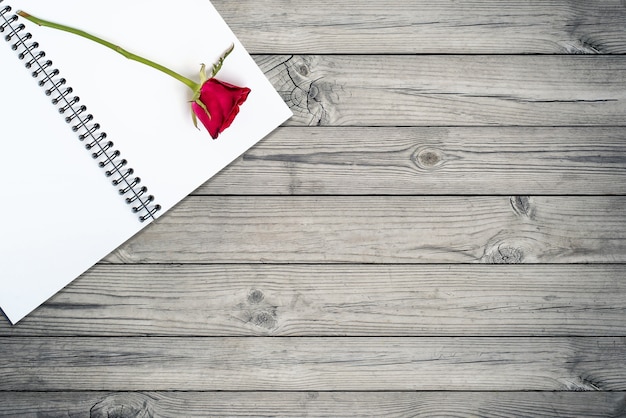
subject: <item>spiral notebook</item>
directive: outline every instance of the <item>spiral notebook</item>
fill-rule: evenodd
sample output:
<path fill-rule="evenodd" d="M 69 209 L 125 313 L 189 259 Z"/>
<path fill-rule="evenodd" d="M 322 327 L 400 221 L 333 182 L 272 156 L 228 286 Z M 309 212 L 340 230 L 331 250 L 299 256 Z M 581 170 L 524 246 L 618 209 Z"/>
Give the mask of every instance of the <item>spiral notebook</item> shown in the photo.
<path fill-rule="evenodd" d="M 0 141 L 2 145 L 0 225 L 0 307 L 11 322 L 16 323 L 128 239 L 155 220 L 291 116 L 290 110 L 208 0 L 180 0 L 174 3 L 161 0 L 111 0 L 91 2 L 76 0 L 0 0 Z M 232 125 L 214 141 L 203 128 L 194 128 L 189 108 L 190 90 L 178 81 L 85 39 L 31 23 L 14 14 L 20 9 L 42 18 L 80 28 L 170 68 L 194 80 L 202 62 L 211 66 L 231 44 L 236 45 L 217 77 L 232 84 L 249 87 L 251 92 Z"/>

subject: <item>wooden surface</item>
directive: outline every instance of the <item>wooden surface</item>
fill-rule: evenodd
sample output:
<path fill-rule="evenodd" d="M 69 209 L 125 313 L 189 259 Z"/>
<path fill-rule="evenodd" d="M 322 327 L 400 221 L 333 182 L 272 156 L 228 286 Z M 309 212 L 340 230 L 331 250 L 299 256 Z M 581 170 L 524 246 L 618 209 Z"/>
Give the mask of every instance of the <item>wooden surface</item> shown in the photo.
<path fill-rule="evenodd" d="M 259 2 L 217 0 L 213 2 L 293 110 L 294 117 L 158 221 L 118 249 L 16 326 L 0 322 L 0 416 L 66 417 L 227 416 L 379 416 L 626 417 L 626 56 L 626 2 L 622 0 L 443 1 L 401 0 L 390 2 L 321 1 L 314 4 L 282 0 Z"/>

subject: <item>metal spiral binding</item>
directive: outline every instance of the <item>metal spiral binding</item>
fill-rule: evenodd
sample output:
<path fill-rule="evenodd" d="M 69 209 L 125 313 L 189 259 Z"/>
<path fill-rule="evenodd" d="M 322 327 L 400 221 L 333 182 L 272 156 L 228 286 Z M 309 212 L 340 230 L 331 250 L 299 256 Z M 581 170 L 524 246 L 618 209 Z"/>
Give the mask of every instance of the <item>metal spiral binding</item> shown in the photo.
<path fill-rule="evenodd" d="M 11 44 L 11 48 L 16 51 L 18 59 L 25 61 L 25 67 L 32 70 L 32 75 L 44 90 L 45 95 L 52 97 L 51 101 L 61 114 L 66 115 L 65 120 L 77 134 L 80 141 L 85 143 L 85 148 L 90 151 L 93 159 L 98 160 L 98 164 L 104 171 L 105 176 L 110 177 L 113 185 L 118 187 L 119 194 L 125 197 L 125 203 L 132 205 L 132 211 L 139 214 L 139 220 L 143 222 L 149 219 L 155 219 L 155 214 L 162 209 L 160 205 L 154 203 L 154 196 L 146 194 L 148 190 L 146 186 L 140 186 L 141 178 L 134 175 L 134 170 L 128 167 L 128 160 L 121 158 L 121 152 L 114 148 L 114 143 L 107 139 L 107 134 L 101 130 L 100 124 L 94 121 L 93 115 L 88 113 L 85 105 L 79 104 L 81 98 L 73 94 L 73 89 L 67 85 L 66 79 L 60 77 L 60 71 L 53 67 L 53 62 L 46 58 L 45 52 L 41 50 L 39 44 L 32 40 L 32 35 L 26 31 L 25 25 L 19 22 L 19 17 L 11 12 L 12 8 L 8 5 L 4 7 L 0 6 L 0 33 L 8 32 L 4 39 Z"/>

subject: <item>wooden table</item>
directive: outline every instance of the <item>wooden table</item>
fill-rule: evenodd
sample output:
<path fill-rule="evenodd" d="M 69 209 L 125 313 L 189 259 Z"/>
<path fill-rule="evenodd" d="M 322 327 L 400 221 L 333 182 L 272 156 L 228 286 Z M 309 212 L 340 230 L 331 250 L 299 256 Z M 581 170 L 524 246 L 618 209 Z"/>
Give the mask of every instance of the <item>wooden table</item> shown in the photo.
<path fill-rule="evenodd" d="M 626 10 L 624 0 L 592 2 L 571 0 L 375 1 L 324 0 L 313 3 L 279 0 L 259 2 L 218 0 L 215 5 L 292 108 L 296 116 L 145 231 L 135 237 L 15 327 L 0 322 L 0 415 L 121 417 L 237 415 L 310 416 L 625 416 L 626 408 Z"/>

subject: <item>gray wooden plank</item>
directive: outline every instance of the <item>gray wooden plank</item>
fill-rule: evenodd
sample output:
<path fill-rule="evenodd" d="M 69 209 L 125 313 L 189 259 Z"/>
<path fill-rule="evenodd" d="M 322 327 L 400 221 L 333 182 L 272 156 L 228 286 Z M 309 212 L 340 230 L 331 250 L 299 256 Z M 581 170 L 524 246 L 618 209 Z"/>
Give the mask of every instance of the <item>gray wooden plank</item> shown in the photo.
<path fill-rule="evenodd" d="M 0 321 L 0 336 L 147 336 L 438 336 L 626 336 L 626 265 L 263 265 L 98 265 L 15 326 Z"/>
<path fill-rule="evenodd" d="M 499 55 L 464 56 L 453 55 L 385 56 L 383 61 L 377 55 L 257 55 L 256 61 L 293 111 L 295 115 L 286 123 L 291 126 L 506 126 L 581 126 L 624 125 L 626 110 L 626 56 L 521 56 Z"/>
<path fill-rule="evenodd" d="M 0 390 L 25 391 L 113 390 L 121 391 L 156 390 L 304 391 L 309 390 L 346 391 L 461 390 L 626 390 L 626 339 L 622 337 L 589 338 L 493 338 L 335 337 L 302 338 L 232 337 L 213 338 L 145 337 L 122 338 L 116 337 L 52 337 L 48 338 L 0 337 Z"/>
<path fill-rule="evenodd" d="M 304 416 L 311 417 L 424 417 L 443 416 L 466 417 L 562 417 L 566 416 L 603 417 L 618 417 L 626 414 L 626 394 L 621 392 L 422 392 L 308 392 L 73 392 L 0 392 L 0 416 L 38 417 L 83 417 L 100 418 L 123 417 L 195 417 L 218 416 L 238 417 L 261 416 L 286 417 Z"/>
<path fill-rule="evenodd" d="M 545 127 L 420 127 L 416 128 L 320 127 L 283 127 L 276 131 L 196 191 L 196 194 L 253 195 L 362 194 L 384 194 L 401 195 L 424 194 L 524 194 L 528 193 L 561 195 L 570 194 L 626 194 L 626 131 L 621 127 Z"/>
<path fill-rule="evenodd" d="M 479 0 L 459 2 L 448 0 L 434 2 L 426 0 L 395 0 L 391 2 L 360 2 L 356 4 L 347 0 L 324 0 L 315 3 L 315 8 L 303 1 L 272 0 L 261 2 L 236 2 L 225 0 L 218 0 L 213 3 L 248 49 L 255 52 L 290 53 L 482 53 L 626 53 L 626 37 L 623 29 L 626 25 L 626 11 L 623 3 L 618 0 L 604 0 L 600 2 L 590 2 L 566 0 L 533 0 L 521 2 L 512 0 Z"/>
<path fill-rule="evenodd" d="M 588 197 L 554 196 L 376 196 L 301 196 L 293 197 L 271 196 L 195 196 L 188 198 L 154 224 L 106 257 L 106 262 L 123 263 L 166 263 L 299 262 L 322 263 L 362 262 L 409 263 L 579 263 L 626 262 L 626 198 L 615 196 Z"/>

